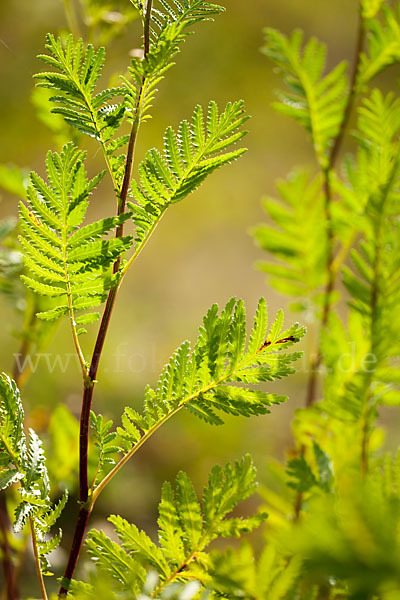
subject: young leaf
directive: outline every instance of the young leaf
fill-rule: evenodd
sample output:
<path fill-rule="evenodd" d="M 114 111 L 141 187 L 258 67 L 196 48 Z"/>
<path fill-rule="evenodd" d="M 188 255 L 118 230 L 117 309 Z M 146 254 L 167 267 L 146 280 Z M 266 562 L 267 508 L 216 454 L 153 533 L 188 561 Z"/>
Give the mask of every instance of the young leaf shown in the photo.
<path fill-rule="evenodd" d="M 139 166 L 139 180 L 131 182 L 132 192 L 135 202 L 128 202 L 128 207 L 132 211 L 136 232 L 137 249 L 146 241 L 168 206 L 180 201 L 197 189 L 207 176 L 218 168 L 233 161 L 244 153 L 245 149 L 226 151 L 229 147 L 241 139 L 246 133 L 239 130 L 247 119 L 243 109 L 243 102 L 228 103 L 220 115 L 216 103 L 211 101 L 208 108 L 207 125 L 205 124 L 201 106 L 196 107 L 191 126 L 185 121 L 180 124 L 176 133 L 169 127 L 164 138 L 164 155 L 153 149 L 148 152 L 144 160 Z"/>
<path fill-rule="evenodd" d="M 224 10 L 223 7 L 210 3 L 205 0 L 186 0 L 182 2 L 175 0 L 163 0 L 161 10 L 153 6 L 150 15 L 150 43 L 144 57 L 134 58 L 129 69 L 130 79 L 122 76 L 129 116 L 139 123 L 149 117 L 149 113 L 156 91 L 156 86 L 163 77 L 165 73 L 173 64 L 173 58 L 179 51 L 179 47 L 189 34 L 187 29 L 196 23 L 207 21 Z M 145 21 L 145 7 L 140 1 L 137 5 Z"/>

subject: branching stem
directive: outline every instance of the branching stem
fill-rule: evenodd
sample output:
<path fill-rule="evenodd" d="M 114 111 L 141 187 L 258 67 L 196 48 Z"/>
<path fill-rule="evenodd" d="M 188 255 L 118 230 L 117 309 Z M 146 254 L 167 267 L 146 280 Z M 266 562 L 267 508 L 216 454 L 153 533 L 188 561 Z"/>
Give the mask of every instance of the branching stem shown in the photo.
<path fill-rule="evenodd" d="M 68 583 L 73 575 L 79 555 L 89 517 L 97 499 L 106 486 L 122 468 L 137 452 L 154 433 L 164 424 L 193 400 L 211 390 L 222 383 L 231 381 L 234 371 L 235 370 L 229 369 L 216 379 L 187 397 L 182 398 L 180 402 L 151 427 L 133 447 L 119 461 L 113 468 L 103 479 L 91 494 L 87 495 L 86 500 L 82 501 L 77 524 L 75 530 L 73 542 L 67 567 L 64 576 L 64 582 L 59 593 L 60 598 L 64 597 L 68 592 Z M 259 348 L 254 355 L 258 355 L 261 350 Z M 246 364 L 250 358 L 246 357 Z M 240 364 L 240 368 L 246 365 Z M 235 368 L 239 368 L 237 364 Z M 279 343 L 279 340 L 274 343 Z"/>
<path fill-rule="evenodd" d="M 195 399 L 210 391 L 214 388 L 223 383 L 229 381 L 233 374 L 233 371 L 226 371 L 220 378 L 213 381 L 206 386 L 198 390 L 190 396 L 181 400 L 178 405 L 152 426 L 133 447 L 128 453 L 123 456 L 120 460 L 104 478 L 95 489 L 90 499 L 90 504 L 91 508 L 98 497 L 105 487 L 130 459 L 155 432 L 173 416 Z"/>
<path fill-rule="evenodd" d="M 359 21 L 355 55 L 350 81 L 350 89 L 340 128 L 331 148 L 328 159 L 328 164 L 323 170 L 323 184 L 325 200 L 325 215 L 327 242 L 327 251 L 326 264 L 327 280 L 324 292 L 324 301 L 319 334 L 327 328 L 332 304 L 332 294 L 335 288 L 336 280 L 340 266 L 334 256 L 335 239 L 332 218 L 332 206 L 333 196 L 331 174 L 335 166 L 343 141 L 358 91 L 358 83 L 357 78 L 359 70 L 362 49 L 364 44 L 365 30 L 361 7 L 359 7 Z M 306 407 L 310 406 L 315 402 L 318 372 L 322 359 L 321 349 L 319 345 L 316 355 L 312 361 L 307 387 L 306 398 Z M 341 258 L 345 259 L 346 253 L 341 253 Z"/>
<path fill-rule="evenodd" d="M 91 510 L 87 508 L 88 494 L 88 453 L 89 421 L 94 389 L 99 363 L 117 295 L 122 278 L 121 277 L 117 284 L 110 289 L 106 303 L 88 372 L 86 378 L 84 372 L 83 383 L 83 394 L 80 424 L 80 440 L 79 445 L 80 449 L 79 466 L 79 494 L 81 505 L 67 566 L 64 575 L 65 583 L 60 587 L 59 597 L 65 596 L 68 592 L 66 584 L 73 576 L 78 559 Z M 118 200 L 118 215 L 124 214 L 125 210 L 131 177 L 134 158 L 136 141 L 140 124 L 140 111 L 144 88 L 144 81 L 139 91 L 133 122 L 129 139 L 123 180 Z M 150 49 L 150 28 L 152 5 L 152 0 L 147 0 L 144 22 L 144 60 Z M 119 257 L 113 267 L 114 274 L 119 272 L 121 261 Z M 123 237 L 123 224 L 116 229 L 116 238 Z"/>
<path fill-rule="evenodd" d="M 318 376 L 318 370 L 321 364 L 322 356 L 320 341 L 320 337 L 327 327 L 332 304 L 332 294 L 335 288 L 336 281 L 341 265 L 348 253 L 349 245 L 343 246 L 335 259 L 335 239 L 332 218 L 332 206 L 333 196 L 331 174 L 335 166 L 344 138 L 358 91 L 358 83 L 357 78 L 359 70 L 362 49 L 363 49 L 365 33 L 364 22 L 360 4 L 359 9 L 359 21 L 354 63 L 350 79 L 350 89 L 340 128 L 331 148 L 328 159 L 328 164 L 322 171 L 325 202 L 324 204 L 327 242 L 326 268 L 327 280 L 324 292 L 324 302 L 319 330 L 319 340 L 317 352 L 311 362 L 309 376 L 307 384 L 305 404 L 307 408 L 312 406 L 316 399 Z M 300 517 L 303 499 L 303 495 L 300 491 L 295 497 L 294 518 L 296 522 Z M 302 456 L 306 450 L 303 445 L 299 452 Z M 351 235 L 350 244 L 353 239 Z"/>
<path fill-rule="evenodd" d="M 372 354 L 374 350 L 379 347 L 378 341 L 380 336 L 379 309 L 380 299 L 382 294 L 381 287 L 381 263 L 383 251 L 382 244 L 383 224 L 387 217 L 385 213 L 385 206 L 390 190 L 394 183 L 394 179 L 398 169 L 398 161 L 396 161 L 392 169 L 392 174 L 383 192 L 383 202 L 380 208 L 380 214 L 374 221 L 374 231 L 375 249 L 373 265 L 373 273 L 371 295 L 371 306 L 369 335 L 370 339 L 370 353 Z M 370 431 L 371 414 L 374 408 L 370 406 L 371 395 L 371 386 L 373 382 L 373 372 L 369 370 L 364 385 L 364 408 L 362 416 L 361 449 L 361 473 L 364 478 L 367 475 L 369 467 L 369 453 Z"/>

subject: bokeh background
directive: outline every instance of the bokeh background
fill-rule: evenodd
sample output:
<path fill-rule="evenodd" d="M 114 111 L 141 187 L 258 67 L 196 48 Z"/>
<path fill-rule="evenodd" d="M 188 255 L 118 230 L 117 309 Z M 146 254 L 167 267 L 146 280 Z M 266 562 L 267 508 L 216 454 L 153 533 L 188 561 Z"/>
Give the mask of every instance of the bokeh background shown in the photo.
<path fill-rule="evenodd" d="M 251 228 L 265 219 L 259 202 L 264 194 L 273 194 L 276 180 L 298 165 L 315 169 L 311 146 L 300 127 L 274 112 L 270 105 L 279 82 L 266 58 L 260 52 L 263 26 L 274 26 L 288 33 L 297 27 L 329 44 L 328 62 L 331 66 L 344 58 L 352 59 L 357 19 L 357 0 L 246 0 L 219 0 L 227 11 L 213 22 L 196 26 L 196 33 L 186 41 L 174 67 L 160 85 L 152 120 L 141 129 L 137 151 L 137 163 L 149 147 L 160 146 L 166 125 L 177 125 L 182 118 L 189 118 L 196 103 L 206 106 L 212 98 L 221 106 L 230 100 L 243 98 L 251 118 L 245 143 L 249 152 L 236 163 L 213 174 L 200 190 L 170 210 L 123 285 L 100 366 L 94 409 L 118 421 L 125 404 L 140 408 L 146 383 L 155 384 L 160 370 L 181 340 L 195 339 L 200 320 L 212 303 L 224 304 L 231 296 L 244 297 L 250 322 L 260 296 L 266 296 L 272 314 L 287 302 L 268 287 L 263 274 L 255 268 L 256 261 L 264 258 L 250 236 Z M 290 422 L 294 409 L 303 403 L 307 361 L 299 364 L 299 373 L 274 387 L 291 396 L 287 405 L 275 408 L 270 416 L 249 419 L 228 419 L 224 427 L 212 428 L 183 412 L 159 431 L 109 487 L 98 504 L 91 524 L 104 526 L 104 518 L 111 512 L 118 512 L 152 533 L 161 484 L 165 478 L 173 478 L 180 469 L 186 470 L 200 489 L 212 465 L 252 453 L 262 482 L 268 481 L 268 461 L 282 458 L 291 444 Z M 0 162 L 43 172 L 44 153 L 55 144 L 52 136 L 39 119 L 32 104 L 33 74 L 43 67 L 35 57 L 43 51 L 45 32 L 58 32 L 67 26 L 62 0 L 0 0 Z M 38 368 L 24 389 L 24 403 L 29 409 L 29 421 L 45 438 L 48 434 L 50 412 L 59 403 L 66 404 L 73 414 L 79 416 L 81 395 L 80 372 L 72 357 L 68 367 L 49 369 L 45 359 L 39 360 Z M 108 46 L 104 83 L 112 72 L 125 70 L 129 52 L 140 44 L 140 23 L 134 22 Z M 20 325 L 12 308 L 0 299 L 0 369 L 9 372 L 19 345 L 12 332 Z M 45 352 L 52 358 L 58 353 L 64 366 L 73 351 L 70 331 L 64 322 L 55 332 Z M 103 182 L 92 201 L 91 216 L 100 217 L 115 213 L 111 188 Z M 17 214 L 17 201 L 12 195 L 0 191 L 0 218 Z M 85 142 L 91 175 L 104 167 L 95 143 Z M 66 540 L 71 536 L 73 501 L 62 523 Z M 91 351 L 96 328 L 92 326 L 82 342 L 88 356 Z M 303 346 L 307 354 L 313 339 L 313 323 L 307 323 L 311 331 Z M 298 317 L 286 311 L 286 322 L 290 324 Z M 57 468 L 57 456 L 53 456 L 53 468 Z M 66 417 L 65 428 L 73 426 Z"/>

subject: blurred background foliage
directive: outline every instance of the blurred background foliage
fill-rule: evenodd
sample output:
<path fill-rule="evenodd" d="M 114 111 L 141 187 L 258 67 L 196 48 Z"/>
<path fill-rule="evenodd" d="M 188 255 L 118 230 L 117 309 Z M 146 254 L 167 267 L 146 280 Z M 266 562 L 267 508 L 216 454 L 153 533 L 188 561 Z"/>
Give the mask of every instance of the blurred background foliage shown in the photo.
<path fill-rule="evenodd" d="M 253 267 L 262 256 L 249 234 L 250 229 L 266 218 L 259 202 L 264 194 L 274 194 L 276 180 L 297 165 L 315 170 L 312 149 L 297 124 L 274 113 L 270 107 L 278 82 L 267 59 L 260 52 L 263 26 L 276 27 L 287 33 L 298 27 L 328 44 L 328 65 L 353 57 L 358 7 L 357 0 L 311 1 L 221 0 L 227 11 L 212 24 L 205 25 L 189 39 L 166 80 L 161 83 L 152 118 L 140 133 L 137 150 L 137 163 L 149 147 L 160 146 L 164 129 L 189 116 L 196 102 L 205 106 L 212 97 L 221 105 L 232 99 L 244 98 L 249 115 L 247 145 L 250 152 L 228 169 L 217 172 L 200 190 L 172 209 L 122 287 L 99 371 L 95 410 L 117 420 L 125 405 L 140 406 L 146 383 L 154 384 L 161 367 L 181 340 L 194 338 L 202 316 L 213 301 L 222 304 L 232 295 L 244 298 L 250 314 L 254 313 L 259 296 L 265 295 L 272 313 L 286 302 L 266 284 L 264 275 Z M 271 458 L 281 459 L 292 444 L 290 422 L 294 410 L 304 402 L 308 347 L 303 347 L 307 354 L 296 375 L 275 387 L 291 396 L 288 405 L 275 409 L 270 416 L 247 420 L 231 420 L 222 428 L 211 428 L 183 413 L 168 424 L 107 489 L 97 507 L 91 524 L 102 527 L 109 512 L 118 512 L 151 532 L 162 482 L 184 468 L 199 489 L 212 465 L 252 453 L 263 485 L 271 481 L 267 463 Z M 35 56 L 43 51 L 45 32 L 59 32 L 69 26 L 65 9 L 73 7 L 72 0 L 37 0 L 33 4 L 22 0 L 0 0 L 0 112 L 3 120 L 0 130 L 0 165 L 16 165 L 26 171 L 34 169 L 41 173 L 45 152 L 62 141 L 62 130 L 54 120 L 51 132 L 44 123 L 49 117 L 37 110 L 39 100 L 31 76 L 41 68 Z M 53 443 L 49 466 L 67 485 L 74 480 L 78 438 L 76 421 L 70 415 L 79 416 L 81 397 L 79 368 L 74 357 L 70 332 L 66 320 L 46 341 L 41 358 L 31 356 L 37 367 L 23 390 L 29 425 Z M 129 56 L 140 44 L 140 26 L 128 1 L 86 3 L 86 14 L 91 20 L 90 41 L 107 44 L 106 74 L 124 71 Z M 1 297 L 0 370 L 11 372 L 14 353 L 19 353 L 21 342 L 15 335 L 21 324 L 21 316 L 14 310 L 17 296 L 10 294 L 7 302 Z M 0 219 L 15 217 L 22 183 L 17 171 L 14 179 L 8 178 L 7 190 L 0 189 Z M 91 219 L 112 213 L 110 188 L 103 181 L 91 205 Z M 392 448 L 399 419 L 394 409 L 386 409 L 382 418 L 389 424 L 385 448 Z M 84 140 L 93 174 L 104 167 L 96 145 Z M 389 68 L 379 82 L 382 87 L 393 87 L 398 68 Z M 62 423 L 65 438 L 55 440 L 56 423 Z M 70 537 L 68 510 L 62 524 L 66 539 Z M 90 351 L 94 341 L 92 330 L 82 342 Z M 86 25 L 72 18 L 72 26 L 86 32 Z M 310 330 L 307 344 L 312 345 L 314 323 L 306 323 Z M 288 325 L 297 318 L 286 312 Z M 126 17 L 119 17 L 118 4 Z"/>

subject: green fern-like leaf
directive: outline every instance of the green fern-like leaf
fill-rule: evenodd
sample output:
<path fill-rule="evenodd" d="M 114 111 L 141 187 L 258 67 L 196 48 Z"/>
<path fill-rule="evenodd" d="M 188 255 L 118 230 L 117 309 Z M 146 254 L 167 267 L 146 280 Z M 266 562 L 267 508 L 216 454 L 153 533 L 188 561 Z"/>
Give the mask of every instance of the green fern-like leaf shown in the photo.
<path fill-rule="evenodd" d="M 31 184 L 28 190 L 27 206 L 22 202 L 20 206 L 21 242 L 24 253 L 24 261 L 30 272 L 30 276 L 22 275 L 23 282 L 36 293 L 55 298 L 55 307 L 47 311 L 38 313 L 39 318 L 49 320 L 56 319 L 68 313 L 75 323 L 89 322 L 98 317 L 97 313 L 75 319 L 75 314 L 79 311 L 95 307 L 104 301 L 106 292 L 116 279 L 107 269 L 131 244 L 132 238 L 128 236 L 120 238 L 104 239 L 104 234 L 113 230 L 130 217 L 129 213 L 117 217 L 107 218 L 86 226 L 81 227 L 88 205 L 89 196 L 103 176 L 103 172 L 91 180 L 87 179 L 83 162 L 86 155 L 71 143 L 65 146 L 60 154 L 48 152 L 46 163 L 48 184 L 35 173 L 31 173 Z"/>
<path fill-rule="evenodd" d="M 30 428 L 29 435 L 30 441 L 25 462 L 25 484 L 28 489 L 32 487 L 36 482 L 40 482 L 40 489 L 42 497 L 46 497 L 49 492 L 49 488 L 47 472 L 45 464 L 45 459 L 44 452 L 41 441 L 35 432 Z"/>
<path fill-rule="evenodd" d="M 310 132 L 317 159 L 322 168 L 327 168 L 329 150 L 341 126 L 347 94 L 348 84 L 346 74 L 347 64 L 343 61 L 327 75 L 323 76 L 326 52 L 326 48 L 314 38 L 310 39 L 303 48 L 303 33 L 297 29 L 289 38 L 274 29 L 269 28 L 265 30 L 266 44 L 263 51 L 277 66 L 291 92 L 278 92 L 280 102 L 273 105 L 277 110 L 293 118 Z"/>
<path fill-rule="evenodd" d="M 266 198 L 263 202 L 263 206 L 273 225 L 261 224 L 254 229 L 253 234 L 258 245 L 272 255 L 275 261 L 264 261 L 259 263 L 259 268 L 267 273 L 269 283 L 280 292 L 297 298 L 293 308 L 303 310 L 310 308 L 315 302 L 325 281 L 326 249 L 326 233 L 320 225 L 324 217 L 324 202 L 320 176 L 310 181 L 309 175 L 303 171 L 296 171 L 287 180 L 277 183 L 281 199 Z"/>
<path fill-rule="evenodd" d="M 263 391 L 248 389 L 248 385 L 277 379 L 294 372 L 291 363 L 299 357 L 299 353 L 288 354 L 284 351 L 303 336 L 305 330 L 297 324 L 282 332 L 283 313 L 279 312 L 268 333 L 265 300 L 261 298 L 247 349 L 244 322 L 245 316 L 243 302 L 231 299 L 219 316 L 217 304 L 211 308 L 204 319 L 197 342 L 192 351 L 188 342 L 182 344 L 162 371 L 156 390 L 148 387 L 145 394 L 144 409 L 142 415 L 128 406 L 122 418 L 122 426 L 117 429 L 122 442 L 123 462 L 137 450 L 160 425 L 180 410 L 186 408 L 202 419 L 217 425 L 223 423 L 222 414 L 249 416 L 268 413 L 271 405 L 285 401 L 285 397 Z M 234 387 L 233 383 L 246 384 Z"/>
<path fill-rule="evenodd" d="M 119 448 L 114 441 L 117 436 L 116 432 L 110 431 L 113 424 L 111 420 L 106 421 L 102 415 L 97 415 L 92 411 L 90 415 L 90 425 L 93 431 L 95 445 L 98 450 L 97 467 L 93 485 L 97 484 L 99 478 L 102 474 L 106 465 L 115 465 L 115 456 L 118 452 Z"/>
<path fill-rule="evenodd" d="M 300 493 L 304 494 L 315 488 L 319 488 L 329 492 L 331 488 L 333 477 L 330 458 L 314 440 L 313 445 L 313 464 L 309 464 L 304 455 L 292 459 L 288 461 L 287 475 L 289 476 L 288 486 Z"/>
<path fill-rule="evenodd" d="M 207 546 L 216 538 L 237 535 L 245 531 L 250 531 L 259 526 L 266 518 L 265 513 L 246 518 L 233 518 L 229 516 L 238 503 L 250 496 L 256 490 L 255 471 L 251 458 L 247 456 L 233 464 L 228 463 L 223 469 L 216 465 L 210 474 L 208 485 L 204 488 L 202 504 L 198 501 L 192 483 L 186 474 L 182 472 L 178 474 L 174 490 L 170 483 L 164 483 L 159 510 L 159 545 L 155 544 L 145 533 L 119 516 L 111 516 L 109 520 L 114 526 L 122 546 L 117 545 L 106 537 L 104 533 L 94 530 L 89 533 L 87 544 L 89 553 L 99 566 L 115 580 L 117 589 L 129 589 L 126 580 L 126 565 L 133 562 L 130 573 L 138 573 L 134 585 L 139 586 L 143 583 L 143 568 L 153 568 L 159 575 L 159 584 L 151 597 L 158 597 L 165 586 L 177 581 L 183 582 L 191 579 L 191 569 L 197 565 L 203 565 Z"/>
<path fill-rule="evenodd" d="M 237 159 L 245 150 L 241 149 L 228 151 L 228 148 L 240 140 L 245 133 L 239 129 L 247 119 L 243 110 L 243 101 L 227 104 L 224 111 L 220 114 L 215 102 L 209 103 L 208 112 L 205 119 L 201 106 L 197 106 L 193 115 L 192 122 L 182 121 L 176 133 L 169 127 L 165 134 L 163 155 L 156 150 L 150 150 L 139 167 L 139 182 L 132 181 L 132 192 L 136 203 L 128 202 L 136 228 L 136 240 L 139 247 L 153 230 L 168 206 L 180 201 L 197 188 L 209 174 L 218 168 Z"/>
<path fill-rule="evenodd" d="M 391 460 L 377 463 L 370 476 L 363 481 L 354 470 L 351 478 L 347 469 L 346 493 L 336 494 L 320 494 L 313 499 L 298 526 L 281 534 L 282 546 L 298 557 L 305 557 L 307 561 L 307 574 L 312 582 L 319 582 L 322 574 L 331 573 L 333 577 L 346 583 L 346 595 L 351 598 L 363 598 L 371 594 L 378 594 L 386 587 L 388 579 L 398 581 L 398 566 L 392 556 L 397 556 L 399 545 L 399 533 L 396 527 L 399 510 L 398 481 L 398 464 L 392 466 Z M 349 520 L 343 519 L 343 515 L 352 515 L 351 526 L 355 535 L 348 536 Z M 368 539 L 369 549 L 367 554 L 363 552 Z M 391 481 L 394 466 L 395 482 Z"/>
<path fill-rule="evenodd" d="M 400 61 L 400 6 L 398 5 L 393 9 L 385 4 L 381 7 L 381 18 L 378 18 L 377 13 L 380 6 L 384 2 L 369 2 L 371 6 L 367 6 L 364 13 L 366 17 L 367 37 L 368 44 L 366 53 L 362 53 L 358 81 L 360 85 L 366 84 L 376 75 L 388 66 L 392 64 Z"/>
<path fill-rule="evenodd" d="M 370 19 L 374 18 L 381 8 L 385 0 L 361 0 L 361 5 L 363 18 Z"/>
<path fill-rule="evenodd" d="M 242 543 L 239 548 L 228 548 L 223 551 L 216 551 L 212 552 L 209 562 L 208 572 L 205 577 L 205 584 L 211 589 L 215 591 L 216 597 L 231 598 L 232 590 L 237 598 L 259 598 L 271 600 L 279 600 L 293 597 L 298 590 L 297 583 L 301 572 L 302 562 L 298 556 L 289 560 L 276 549 L 273 543 L 268 543 L 262 551 L 260 556 L 256 557 L 253 549 L 249 543 Z M 315 594 L 309 594 L 301 590 L 301 600 L 315 600 Z"/>
<path fill-rule="evenodd" d="M 52 34 L 47 34 L 46 49 L 50 54 L 41 54 L 38 58 L 57 71 L 43 72 L 35 75 L 39 87 L 47 88 L 58 94 L 51 99 L 56 105 L 52 112 L 63 116 L 66 122 L 70 125 L 102 142 L 107 142 L 116 131 L 124 115 L 124 106 L 120 104 L 109 104 L 110 100 L 123 96 L 124 92 L 122 88 L 107 89 L 95 94 L 95 88 L 100 77 L 105 58 L 105 48 L 100 48 L 97 52 L 90 43 L 85 49 L 82 39 L 75 42 L 71 33 L 64 42 L 60 38 L 56 39 Z"/>
<path fill-rule="evenodd" d="M 42 54 L 37 57 L 55 70 L 42 72 L 35 75 L 38 87 L 50 89 L 54 95 L 49 98 L 53 105 L 51 112 L 61 116 L 67 124 L 75 128 L 82 133 L 94 138 L 101 144 L 110 173 L 113 179 L 114 186 L 119 189 L 122 179 L 125 156 L 115 156 L 116 151 L 128 142 L 129 135 L 114 137 L 125 117 L 126 107 L 124 99 L 126 92 L 125 87 L 114 87 L 96 91 L 97 86 L 105 59 L 105 50 L 102 46 L 97 52 L 91 43 L 85 48 L 82 39 L 75 41 L 71 33 L 64 41 L 48 33 L 46 44 L 47 54 Z"/>
<path fill-rule="evenodd" d="M 83 133 L 95 138 L 101 144 L 115 187 L 119 192 L 123 180 L 125 156 L 116 154 L 118 150 L 127 144 L 129 135 L 115 136 L 125 117 L 138 125 L 147 118 L 156 92 L 156 87 L 166 70 L 173 64 L 172 60 L 188 33 L 187 28 L 198 22 L 207 20 L 222 11 L 222 7 L 200 0 L 185 0 L 182 2 L 162 3 L 161 11 L 153 7 L 150 16 L 150 47 L 145 57 L 134 58 L 129 69 L 129 77 L 122 77 L 122 87 L 107 88 L 100 91 L 95 91 L 105 59 L 105 48 L 95 49 L 91 43 L 85 48 L 82 39 L 75 41 L 71 34 L 64 41 L 49 34 L 46 41 L 47 54 L 40 54 L 39 58 L 55 70 L 38 73 L 35 77 L 38 86 L 50 89 L 54 94 L 50 99 L 54 106 L 52 112 L 62 116 L 67 123 Z M 144 17 L 144 7 L 139 2 L 137 7 Z"/>
<path fill-rule="evenodd" d="M 221 6 L 201 0 L 167 1 L 161 0 L 161 10 L 153 7 L 150 16 L 150 48 L 143 59 L 139 58 L 133 59 L 129 71 L 131 78 L 122 78 L 126 94 L 127 106 L 132 118 L 142 121 L 148 118 L 148 114 L 155 95 L 157 85 L 165 73 L 173 64 L 172 60 L 179 50 L 181 43 L 185 40 L 189 33 L 187 29 L 196 23 L 209 20 L 224 10 Z M 138 7 L 143 17 L 145 10 L 143 4 L 138 2 Z"/>
<path fill-rule="evenodd" d="M 44 452 L 41 441 L 33 430 L 29 429 L 29 442 L 28 444 L 23 429 L 23 423 L 24 413 L 18 388 L 13 380 L 3 373 L 0 378 L 0 490 L 14 483 L 19 483 L 18 489 L 20 500 L 15 509 L 14 520 L 14 528 L 16 532 L 21 531 L 29 518 L 34 529 L 37 545 L 38 555 L 44 574 L 48 574 L 48 554 L 58 546 L 61 538 L 60 530 L 54 537 L 49 535 L 51 529 L 59 517 L 65 505 L 68 496 L 66 492 L 57 505 L 53 506 L 49 496 L 50 488 Z"/>
<path fill-rule="evenodd" d="M 2 489 L 23 478 L 23 472 L 21 467 L 26 457 L 26 440 L 23 427 L 24 412 L 18 388 L 13 380 L 3 373 L 0 377 L 0 466 L 1 488 Z"/>
<path fill-rule="evenodd" d="M 365 333 L 363 318 L 357 311 L 351 311 L 346 327 L 337 315 L 330 315 L 329 330 L 321 336 L 321 349 L 324 354 L 324 359 L 328 374 L 324 381 L 324 398 L 322 405 L 324 412 L 337 420 L 354 423 L 360 419 L 363 411 L 363 397 L 359 379 L 358 371 L 364 357 L 369 353 L 370 347 L 369 340 Z"/>
<path fill-rule="evenodd" d="M 377 403 L 398 403 L 399 395 L 396 388 L 397 380 L 394 364 L 399 351 L 399 340 L 400 325 L 396 316 L 396 307 L 400 299 L 399 271 L 400 267 L 400 255 L 399 202 L 398 181 L 400 170 L 398 133 L 400 129 L 400 104 L 390 93 L 387 97 L 375 90 L 359 109 L 359 137 L 361 144 L 360 156 L 358 168 L 367 167 L 368 194 L 360 230 L 361 238 L 359 244 L 351 251 L 351 265 L 342 268 L 343 282 L 350 295 L 350 305 L 353 311 L 359 313 L 361 334 L 357 334 L 357 357 L 363 352 L 373 358 L 371 364 L 365 363 L 362 355 L 355 373 L 350 378 L 334 369 L 331 376 L 335 379 L 327 386 L 336 385 L 338 391 L 343 390 L 341 405 L 345 404 L 346 396 L 351 415 L 355 419 L 360 418 L 367 406 L 373 406 Z M 328 400 L 329 409 L 334 411 L 331 395 Z M 340 333 L 340 329 L 335 327 L 336 334 Z"/>

